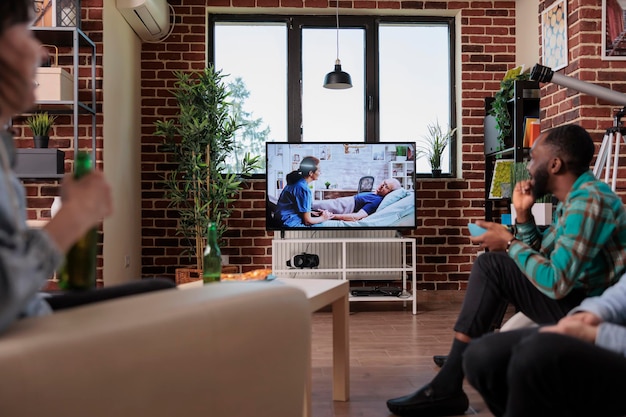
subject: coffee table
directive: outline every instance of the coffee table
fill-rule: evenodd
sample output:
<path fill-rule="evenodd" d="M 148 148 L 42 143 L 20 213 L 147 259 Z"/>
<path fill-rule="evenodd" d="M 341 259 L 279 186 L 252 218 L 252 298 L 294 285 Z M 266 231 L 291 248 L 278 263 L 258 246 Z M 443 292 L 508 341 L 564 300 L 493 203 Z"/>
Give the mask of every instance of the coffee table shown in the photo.
<path fill-rule="evenodd" d="M 333 342 L 333 401 L 349 401 L 349 395 L 349 315 L 349 282 L 345 280 L 327 279 L 285 278 L 278 278 L 277 282 L 301 289 L 306 294 L 311 314 L 327 306 L 331 306 L 332 310 Z M 311 417 L 311 397 L 312 375 L 310 366 L 305 387 L 303 417 Z M 182 288 L 199 287 L 203 285 L 202 280 L 179 285 Z"/>

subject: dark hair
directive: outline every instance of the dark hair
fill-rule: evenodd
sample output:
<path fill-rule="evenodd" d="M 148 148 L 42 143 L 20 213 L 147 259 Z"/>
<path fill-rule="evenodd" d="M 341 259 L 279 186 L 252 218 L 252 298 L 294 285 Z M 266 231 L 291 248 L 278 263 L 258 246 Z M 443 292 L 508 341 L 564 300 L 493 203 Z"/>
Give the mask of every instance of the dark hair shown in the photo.
<path fill-rule="evenodd" d="M 567 170 L 577 175 L 581 175 L 590 169 L 590 164 L 593 158 L 595 150 L 595 146 L 593 140 L 590 135 L 585 129 L 578 125 L 572 124 L 568 124 L 550 129 L 545 138 L 544 143 L 550 146 L 555 150 L 556 156 L 560 157 L 566 164 Z"/>
<path fill-rule="evenodd" d="M 301 179 L 310 176 L 311 172 L 315 172 L 318 168 L 320 161 L 319 159 L 313 156 L 308 156 L 303 158 L 297 171 L 293 171 L 288 174 L 286 178 L 288 184 L 293 184 L 297 182 Z"/>
<path fill-rule="evenodd" d="M 33 0 L 0 0 L 0 36 L 10 27 L 17 24 L 27 23 L 31 21 L 33 10 Z"/>

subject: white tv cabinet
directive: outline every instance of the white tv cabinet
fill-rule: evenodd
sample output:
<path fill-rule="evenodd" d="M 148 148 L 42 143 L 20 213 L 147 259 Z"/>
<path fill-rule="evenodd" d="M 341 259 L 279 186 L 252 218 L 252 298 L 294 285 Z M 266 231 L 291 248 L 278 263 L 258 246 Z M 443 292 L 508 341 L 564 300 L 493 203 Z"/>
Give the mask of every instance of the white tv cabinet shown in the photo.
<path fill-rule="evenodd" d="M 323 278 L 347 280 L 362 280 L 358 273 L 368 274 L 367 280 L 383 281 L 395 278 L 372 278 L 372 273 L 379 273 L 385 275 L 392 273 L 400 274 L 402 282 L 402 295 L 397 297 L 389 296 L 350 296 L 350 302 L 366 301 L 370 302 L 379 301 L 395 301 L 412 302 L 412 311 L 415 315 L 417 311 L 416 288 L 416 243 L 414 238 L 400 237 L 352 238 L 319 238 L 274 238 L 272 242 L 272 268 L 273 274 L 281 278 Z M 373 265 L 358 259 L 360 254 L 359 245 L 382 245 L 389 250 L 391 245 L 398 245 L 400 262 L 396 264 Z M 318 254 L 320 258 L 320 265 L 316 268 L 298 268 L 288 267 L 285 262 L 293 256 L 304 252 Z M 411 292 L 407 288 L 407 280 L 411 280 Z M 328 262 L 327 257 L 334 258 Z M 387 256 L 382 254 L 383 259 Z M 372 256 L 364 255 L 369 258 Z"/>

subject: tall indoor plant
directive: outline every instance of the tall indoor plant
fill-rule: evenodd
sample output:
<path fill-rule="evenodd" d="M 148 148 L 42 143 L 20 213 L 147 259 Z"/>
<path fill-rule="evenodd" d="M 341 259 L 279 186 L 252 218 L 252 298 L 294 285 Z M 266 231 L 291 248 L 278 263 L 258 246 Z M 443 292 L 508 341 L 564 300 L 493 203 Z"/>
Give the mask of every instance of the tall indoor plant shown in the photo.
<path fill-rule="evenodd" d="M 178 114 L 171 118 L 155 122 L 156 134 L 165 138 L 162 150 L 172 154 L 174 166 L 170 172 L 166 174 L 164 184 L 171 207 L 176 207 L 180 214 L 178 233 L 190 241 L 189 254 L 196 257 L 196 269 L 202 270 L 202 255 L 209 223 L 216 222 L 218 230 L 218 239 L 222 236 L 226 228 L 224 221 L 232 214 L 232 203 L 242 187 L 242 181 L 257 165 L 258 157 L 251 158 L 248 152 L 243 156 L 242 173 L 229 173 L 223 172 L 227 156 L 236 152 L 240 152 L 234 140 L 234 134 L 240 127 L 231 113 L 232 104 L 229 100 L 229 93 L 223 81 L 224 74 L 210 66 L 201 71 L 185 72 L 177 71 L 175 75 L 177 80 L 172 91 L 177 102 Z"/>
<path fill-rule="evenodd" d="M 449 143 L 450 140 L 457 130 L 457 128 L 444 130 L 437 120 L 427 126 L 428 133 L 423 137 L 426 141 L 426 145 L 421 148 L 421 153 L 425 154 L 431 167 L 433 177 L 439 177 L 441 174 L 441 161 L 444 152 Z"/>

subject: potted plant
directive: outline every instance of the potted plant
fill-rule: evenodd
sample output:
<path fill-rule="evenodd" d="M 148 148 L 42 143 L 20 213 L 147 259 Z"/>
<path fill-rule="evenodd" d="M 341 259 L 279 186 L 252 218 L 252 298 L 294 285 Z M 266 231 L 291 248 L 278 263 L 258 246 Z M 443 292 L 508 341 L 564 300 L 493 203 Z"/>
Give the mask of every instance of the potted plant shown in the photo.
<path fill-rule="evenodd" d="M 258 165 L 258 157 L 251 158 L 248 152 L 243 156 L 242 173 L 223 173 L 227 156 L 240 151 L 234 140 L 234 134 L 241 126 L 237 124 L 232 113 L 233 109 L 221 72 L 210 66 L 203 70 L 186 73 L 181 71 L 175 73 L 176 81 L 172 93 L 177 101 L 178 113 L 171 118 L 155 122 L 156 134 L 165 138 L 162 150 L 172 154 L 173 168 L 165 177 L 166 196 L 170 199 L 170 207 L 176 207 L 180 214 L 178 229 L 177 233 L 185 237 L 191 244 L 187 252 L 191 256 L 195 256 L 197 270 L 202 271 L 202 258 L 209 223 L 216 222 L 219 241 L 226 228 L 225 221 L 233 211 L 231 205 L 242 187 L 244 177 L 248 176 Z"/>
<path fill-rule="evenodd" d="M 427 126 L 428 133 L 424 137 L 426 141 L 426 146 L 422 147 L 422 151 L 426 156 L 431 167 L 433 177 L 440 177 L 441 173 L 441 160 L 444 152 L 449 143 L 450 140 L 457 130 L 456 128 L 445 131 L 441 126 L 437 120 Z"/>
<path fill-rule="evenodd" d="M 396 161 L 406 161 L 407 157 L 407 147 L 405 146 L 399 145 L 397 146 L 396 147 Z"/>
<path fill-rule="evenodd" d="M 323 184 L 326 186 L 326 189 L 329 189 L 331 184 L 329 181 L 327 181 Z"/>
<path fill-rule="evenodd" d="M 517 67 L 518 71 L 509 71 L 500 84 L 500 90 L 495 94 L 489 113 L 494 116 L 498 133 L 499 150 L 505 149 L 507 143 L 511 137 L 512 123 L 511 116 L 509 110 L 509 101 L 513 98 L 515 82 L 517 80 L 529 80 L 529 72 L 521 73 L 522 67 Z"/>
<path fill-rule="evenodd" d="M 33 134 L 34 144 L 35 148 L 48 148 L 49 140 L 49 132 L 56 119 L 56 116 L 51 116 L 46 112 L 42 113 L 37 113 L 28 117 L 26 120 L 26 124 L 31 130 Z"/>

